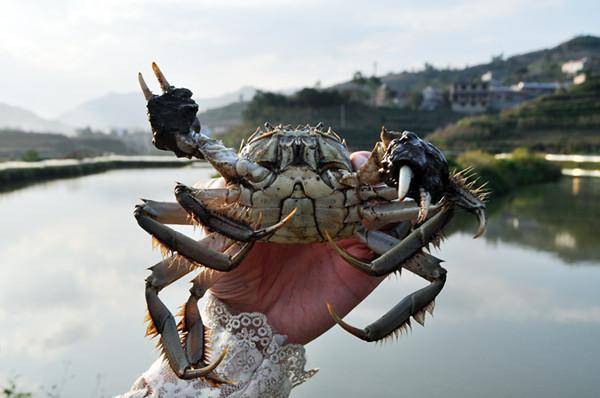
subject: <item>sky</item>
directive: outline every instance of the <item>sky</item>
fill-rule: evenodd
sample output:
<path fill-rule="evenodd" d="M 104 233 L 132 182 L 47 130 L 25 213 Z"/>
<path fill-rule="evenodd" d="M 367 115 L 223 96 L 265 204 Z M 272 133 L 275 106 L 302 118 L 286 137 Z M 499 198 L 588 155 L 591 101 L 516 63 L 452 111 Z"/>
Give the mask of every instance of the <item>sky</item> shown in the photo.
<path fill-rule="evenodd" d="M 375 63 L 377 74 L 422 68 L 425 62 L 441 67 L 461 67 L 489 61 L 494 54 L 511 55 L 554 46 L 579 34 L 600 35 L 600 2 L 596 0 L 499 0 L 420 1 L 388 0 L 355 2 L 351 1 L 233 0 L 54 0 L 50 2 L 38 0 L 0 0 L 0 102 L 26 108 L 46 117 L 54 118 L 87 100 L 112 92 L 130 92 L 138 89 L 136 75 L 139 70 L 150 78 L 152 60 L 159 64 L 172 84 L 189 88 L 200 98 L 215 96 L 249 85 L 269 90 L 311 86 L 318 82 L 325 86 L 349 79 L 356 70 L 372 75 Z"/>

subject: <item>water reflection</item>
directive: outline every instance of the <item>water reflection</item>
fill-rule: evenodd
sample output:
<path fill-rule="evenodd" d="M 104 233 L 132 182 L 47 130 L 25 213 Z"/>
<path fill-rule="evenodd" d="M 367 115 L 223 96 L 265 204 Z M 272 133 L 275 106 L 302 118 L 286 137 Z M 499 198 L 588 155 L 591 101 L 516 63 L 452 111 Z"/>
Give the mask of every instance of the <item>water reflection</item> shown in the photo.
<path fill-rule="evenodd" d="M 600 387 L 597 370 L 600 365 L 600 267 L 564 267 L 565 263 L 599 265 L 598 238 L 593 225 L 600 215 L 600 180 L 563 180 L 557 183 L 529 188 L 491 204 L 489 232 L 484 241 L 470 239 L 475 228 L 473 218 L 460 219 L 437 255 L 447 260 L 448 284 L 437 301 L 435 319 L 427 318 L 427 328 L 416 327 L 410 335 L 383 346 L 367 344 L 335 328 L 307 346 L 309 366 L 322 368 L 318 376 L 292 393 L 295 398 L 320 396 L 341 397 L 443 396 L 448 397 L 565 396 L 596 397 Z M 137 226 L 130 213 L 138 197 L 170 200 L 174 181 L 189 183 L 209 177 L 209 169 L 184 169 L 115 171 L 77 179 L 56 181 L 0 195 L 0 216 L 2 220 L 0 298 L 0 382 L 10 375 L 21 374 L 20 381 L 36 391 L 49 390 L 52 384 L 63 384 L 61 397 L 97 397 L 122 392 L 153 360 L 156 354 L 151 341 L 143 338 L 144 287 L 145 268 L 160 258 L 160 253 L 151 251 L 148 237 Z M 348 320 L 361 326 L 373 321 L 409 292 L 425 285 L 423 281 L 405 272 L 401 278 L 388 280 L 350 315 Z M 187 285 L 184 281 L 165 291 L 163 297 L 172 308 L 186 300 Z"/>
<path fill-rule="evenodd" d="M 598 179 L 563 178 L 558 183 L 544 184 L 525 188 L 511 195 L 501 198 L 491 205 L 489 213 L 491 219 L 485 239 L 490 242 L 500 241 L 556 254 L 569 264 L 596 264 L 600 259 L 600 252 L 598 248 L 597 221 L 600 214 L 600 183 Z"/>

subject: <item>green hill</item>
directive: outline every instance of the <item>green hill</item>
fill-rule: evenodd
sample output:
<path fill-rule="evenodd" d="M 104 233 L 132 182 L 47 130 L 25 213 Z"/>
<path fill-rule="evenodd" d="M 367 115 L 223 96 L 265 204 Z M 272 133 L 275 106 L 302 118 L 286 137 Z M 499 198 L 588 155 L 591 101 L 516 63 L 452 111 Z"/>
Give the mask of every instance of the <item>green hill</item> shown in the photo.
<path fill-rule="evenodd" d="M 280 124 L 301 125 L 309 124 L 314 125 L 321 122 L 326 126 L 330 126 L 341 136 L 346 139 L 348 146 L 354 150 L 362 149 L 370 150 L 378 139 L 379 132 L 382 124 L 391 129 L 410 130 L 421 133 L 431 132 L 440 125 L 445 125 L 457 120 L 461 115 L 446 109 L 431 111 L 424 111 L 386 107 L 375 107 L 353 101 L 345 95 L 333 90 L 304 89 L 291 96 L 265 92 L 258 92 L 253 100 L 249 102 L 243 114 L 243 124 L 229 129 L 225 134 L 218 136 L 228 145 L 237 147 L 243 138 L 247 137 L 266 121 L 274 125 Z"/>
<path fill-rule="evenodd" d="M 573 153 L 573 152 L 596 153 L 600 152 L 600 78 L 594 78 L 581 85 L 573 86 L 568 92 L 544 96 L 524 103 L 519 107 L 494 114 L 466 117 L 454 124 L 438 130 L 428 137 L 434 142 L 445 148 L 460 151 L 472 149 L 482 149 L 492 152 L 506 152 L 518 147 L 525 147 L 535 151 Z"/>
<path fill-rule="evenodd" d="M 211 109 L 209 109 L 198 114 L 199 119 L 204 127 L 217 131 L 222 131 L 242 123 L 242 115 L 247 106 L 248 102 L 235 102 L 228 105 Z"/>

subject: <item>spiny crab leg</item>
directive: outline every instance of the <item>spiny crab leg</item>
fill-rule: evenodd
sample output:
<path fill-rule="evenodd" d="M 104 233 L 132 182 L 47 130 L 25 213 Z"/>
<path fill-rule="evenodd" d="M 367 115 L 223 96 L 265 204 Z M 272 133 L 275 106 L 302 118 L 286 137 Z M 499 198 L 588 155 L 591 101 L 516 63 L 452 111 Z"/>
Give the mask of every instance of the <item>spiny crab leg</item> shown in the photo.
<path fill-rule="evenodd" d="M 297 208 L 293 209 L 287 216 L 277 223 L 269 227 L 255 230 L 243 222 L 218 214 L 212 212 L 198 200 L 192 196 L 189 188 L 182 184 L 178 184 L 175 189 L 175 195 L 177 200 L 183 208 L 187 211 L 199 222 L 210 229 L 214 230 L 231 239 L 243 242 L 254 241 L 265 237 L 274 233 L 281 228 L 291 220 L 297 212 Z"/>
<path fill-rule="evenodd" d="M 217 359 L 213 363 L 201 368 L 192 368 L 183 349 L 174 317 L 158 297 L 158 290 L 149 285 L 146 290 L 146 299 L 151 320 L 157 332 L 160 336 L 160 342 L 166 357 L 171 367 L 180 378 L 187 379 L 193 379 L 209 375 L 222 361 L 225 357 L 228 350 L 226 346 Z"/>
<path fill-rule="evenodd" d="M 327 308 L 334 321 L 351 334 L 363 340 L 370 342 L 380 340 L 402 329 L 405 325 L 410 327 L 410 317 L 412 316 L 420 323 L 424 323 L 424 319 L 417 315 L 422 313 L 441 291 L 445 283 L 445 278 L 437 280 L 425 287 L 407 296 L 389 311 L 376 321 L 362 329 L 357 328 L 343 321 L 334 310 L 331 304 L 327 303 Z"/>
<path fill-rule="evenodd" d="M 393 334 L 397 335 L 410 326 L 410 317 L 423 326 L 425 322 L 425 312 L 432 314 L 435 304 L 435 299 L 444 286 L 446 278 L 446 270 L 440 266 L 441 260 L 430 254 L 419 252 L 401 265 L 403 267 L 429 281 L 430 285 L 415 292 L 405 298 L 378 320 L 363 329 L 357 328 L 343 321 L 334 310 L 331 305 L 327 304 L 328 310 L 336 323 L 353 335 L 367 341 L 377 341 Z M 402 241 L 381 231 L 367 231 L 359 228 L 355 234 L 359 240 L 364 243 L 377 254 L 384 254 L 398 245 Z"/>
<path fill-rule="evenodd" d="M 194 279 L 190 298 L 186 304 L 181 325 L 182 332 L 185 336 L 184 343 L 186 351 L 184 356 L 181 340 L 173 317 L 171 313 L 159 298 L 158 293 L 163 289 L 198 267 L 198 266 L 182 257 L 171 256 L 149 268 L 152 274 L 146 279 L 146 298 L 148 310 L 147 320 L 149 323 L 146 335 L 160 335 L 160 341 L 159 345 L 175 373 L 181 378 L 194 378 L 203 376 L 221 383 L 230 383 L 211 372 L 223 361 L 227 351 L 226 347 L 215 361 L 205 366 L 206 350 L 204 327 L 197 306 L 197 300 L 204 295 L 211 282 L 210 278 L 201 278 L 207 271 L 206 269 Z M 216 234 L 210 234 L 201 240 L 202 244 L 212 247 L 224 248 L 228 246 L 229 242 L 221 238 Z"/>
<path fill-rule="evenodd" d="M 436 236 L 443 228 L 452 217 L 454 211 L 451 208 L 442 210 L 438 213 L 412 232 L 405 238 L 384 254 L 371 262 L 367 263 L 356 258 L 337 245 L 328 232 L 325 233 L 327 239 L 334 250 L 351 265 L 372 276 L 383 276 L 399 269 L 404 261 L 410 258 L 418 252 L 425 246 L 434 240 Z"/>
<path fill-rule="evenodd" d="M 191 238 L 160 223 L 149 216 L 139 205 L 134 212 L 137 221 L 140 226 L 170 250 L 192 261 L 213 269 L 220 271 L 228 271 L 236 267 L 242 260 L 252 247 L 255 242 L 250 242 L 243 245 L 240 251 L 231 256 L 224 254 L 198 242 Z"/>

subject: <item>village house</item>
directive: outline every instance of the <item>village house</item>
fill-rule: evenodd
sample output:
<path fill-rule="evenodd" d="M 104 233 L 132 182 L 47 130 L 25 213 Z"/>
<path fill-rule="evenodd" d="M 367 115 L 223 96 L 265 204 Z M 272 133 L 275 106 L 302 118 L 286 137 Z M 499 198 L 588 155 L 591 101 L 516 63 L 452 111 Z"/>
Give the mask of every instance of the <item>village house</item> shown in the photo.
<path fill-rule="evenodd" d="M 523 102 L 545 94 L 550 94 L 567 87 L 571 83 L 551 82 L 520 82 L 514 85 L 502 85 L 498 81 L 494 80 L 492 72 L 488 72 L 481 76 L 480 81 L 466 82 L 458 82 L 453 84 L 450 89 L 450 100 L 452 109 L 457 112 L 472 114 L 481 113 L 492 110 L 501 110 L 511 108 L 516 106 Z"/>

